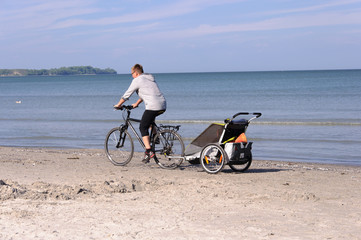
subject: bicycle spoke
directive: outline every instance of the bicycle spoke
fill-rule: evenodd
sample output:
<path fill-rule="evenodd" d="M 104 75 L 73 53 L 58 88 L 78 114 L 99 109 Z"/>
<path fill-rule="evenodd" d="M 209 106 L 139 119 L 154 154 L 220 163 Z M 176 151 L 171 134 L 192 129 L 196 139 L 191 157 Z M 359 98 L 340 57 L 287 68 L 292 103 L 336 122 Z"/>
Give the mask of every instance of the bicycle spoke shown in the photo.
<path fill-rule="evenodd" d="M 121 131 L 119 128 L 113 128 L 108 134 L 105 141 L 105 149 L 108 159 L 115 165 L 117 165 L 122 166 L 127 164 L 131 159 L 133 155 L 134 149 L 133 142 L 128 132 L 124 130 Z"/>
<path fill-rule="evenodd" d="M 156 160 L 157 164 L 163 168 L 175 168 L 179 166 L 182 162 L 184 157 L 184 145 L 182 140 L 180 136 L 175 132 L 171 130 L 167 129 L 162 129 L 158 133 L 153 141 L 153 148 L 156 155 L 155 162 Z M 158 140 L 159 144 L 154 143 Z"/>

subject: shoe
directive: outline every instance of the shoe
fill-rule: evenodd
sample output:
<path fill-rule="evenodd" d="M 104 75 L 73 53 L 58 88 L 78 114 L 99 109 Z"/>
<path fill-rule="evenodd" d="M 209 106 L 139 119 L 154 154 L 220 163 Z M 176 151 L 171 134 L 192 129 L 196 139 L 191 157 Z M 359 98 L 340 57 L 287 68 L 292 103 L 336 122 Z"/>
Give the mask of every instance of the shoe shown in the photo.
<path fill-rule="evenodd" d="M 146 164 L 150 162 L 150 159 L 154 158 L 154 154 L 155 155 L 153 151 L 146 151 L 143 159 L 142 162 Z"/>

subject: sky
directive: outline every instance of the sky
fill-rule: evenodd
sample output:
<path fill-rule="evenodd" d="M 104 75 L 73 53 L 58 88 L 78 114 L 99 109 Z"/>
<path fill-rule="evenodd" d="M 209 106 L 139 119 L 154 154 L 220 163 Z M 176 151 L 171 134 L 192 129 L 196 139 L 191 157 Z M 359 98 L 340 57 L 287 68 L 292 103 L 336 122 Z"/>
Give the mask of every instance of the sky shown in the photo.
<path fill-rule="evenodd" d="M 45 0 L 0 0 L 0 69 L 46 69 L 70 66 L 90 66 L 102 68 L 113 68 L 119 73 L 129 73 L 131 67 L 136 63 L 142 64 L 146 72 L 158 73 L 179 72 L 263 71 L 284 70 L 355 69 L 361 69 L 361 0 L 195 0 Z"/>

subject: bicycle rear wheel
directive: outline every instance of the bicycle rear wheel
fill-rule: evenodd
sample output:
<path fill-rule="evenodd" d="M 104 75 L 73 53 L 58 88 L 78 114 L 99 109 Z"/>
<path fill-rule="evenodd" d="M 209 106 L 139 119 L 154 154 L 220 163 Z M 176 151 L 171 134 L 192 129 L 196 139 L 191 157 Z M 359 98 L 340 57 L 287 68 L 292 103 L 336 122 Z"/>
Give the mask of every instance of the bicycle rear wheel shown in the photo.
<path fill-rule="evenodd" d="M 122 130 L 118 127 L 119 128 L 114 128 L 110 130 L 106 137 L 105 142 L 105 151 L 108 158 L 114 165 L 119 166 L 123 166 L 129 163 L 133 156 L 134 150 L 134 146 L 133 141 L 130 135 L 127 130 Z"/>
<path fill-rule="evenodd" d="M 154 161 L 161 167 L 167 169 L 172 169 L 176 168 L 182 164 L 184 157 L 184 144 L 179 134 L 173 130 L 167 129 L 162 129 L 157 133 L 152 142 L 153 150 L 155 154 Z"/>
<path fill-rule="evenodd" d="M 227 155 L 223 148 L 220 145 L 216 144 L 207 144 L 203 149 L 201 153 L 200 161 L 202 166 L 206 172 L 213 174 L 217 173 L 222 170 L 224 166 L 227 161 Z"/>

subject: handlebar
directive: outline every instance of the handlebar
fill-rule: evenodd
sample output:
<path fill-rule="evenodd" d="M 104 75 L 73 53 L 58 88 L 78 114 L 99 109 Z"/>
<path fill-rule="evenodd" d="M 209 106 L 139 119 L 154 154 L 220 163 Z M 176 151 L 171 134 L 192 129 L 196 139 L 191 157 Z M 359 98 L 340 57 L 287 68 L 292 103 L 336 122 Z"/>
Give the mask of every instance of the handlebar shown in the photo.
<path fill-rule="evenodd" d="M 256 116 L 251 118 L 247 121 L 249 122 L 256 118 L 258 118 L 263 114 L 259 112 L 252 113 L 244 112 L 240 112 L 238 113 L 237 113 L 234 115 L 233 116 L 231 119 L 225 119 L 225 121 L 223 122 L 227 123 L 231 122 L 233 119 L 240 115 L 254 115 Z"/>
<path fill-rule="evenodd" d="M 253 113 L 243 112 L 238 112 L 240 113 L 236 113 L 232 118 L 233 119 L 238 116 L 241 115 L 255 115 L 256 117 L 257 118 L 258 118 L 263 114 L 258 112 Z"/>
<path fill-rule="evenodd" d="M 115 110 L 122 110 L 126 109 L 129 110 L 133 109 L 133 106 L 131 105 L 127 105 L 123 106 L 123 105 L 119 107 L 114 107 Z"/>

